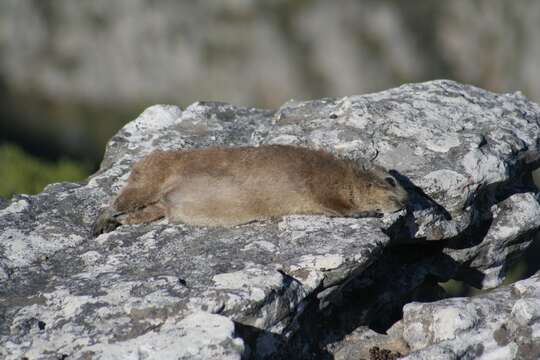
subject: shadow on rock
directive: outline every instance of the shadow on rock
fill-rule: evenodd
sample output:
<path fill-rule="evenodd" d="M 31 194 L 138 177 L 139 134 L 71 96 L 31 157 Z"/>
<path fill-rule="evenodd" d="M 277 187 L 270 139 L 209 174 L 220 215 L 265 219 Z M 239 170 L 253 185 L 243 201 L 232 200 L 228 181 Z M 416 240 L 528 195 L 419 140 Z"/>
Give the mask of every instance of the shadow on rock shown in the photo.
<path fill-rule="evenodd" d="M 246 350 L 243 359 L 271 359 L 275 360 L 286 359 L 313 359 L 330 360 L 335 358 L 331 354 L 323 349 L 319 349 L 315 347 L 310 348 L 308 342 L 304 343 L 304 346 L 300 349 L 291 346 L 285 337 L 256 327 L 235 322 L 235 333 L 243 339 L 246 346 Z"/>

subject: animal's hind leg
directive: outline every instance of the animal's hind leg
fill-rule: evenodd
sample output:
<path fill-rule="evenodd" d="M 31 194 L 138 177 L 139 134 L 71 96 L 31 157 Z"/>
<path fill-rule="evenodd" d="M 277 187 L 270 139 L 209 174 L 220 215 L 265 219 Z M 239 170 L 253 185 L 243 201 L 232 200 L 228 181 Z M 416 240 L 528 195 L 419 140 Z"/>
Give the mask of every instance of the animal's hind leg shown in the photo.
<path fill-rule="evenodd" d="M 98 216 L 92 227 L 92 233 L 94 237 L 98 236 L 98 235 L 112 231 L 116 228 L 122 224 L 116 219 L 116 212 L 110 207 L 103 210 Z"/>
<path fill-rule="evenodd" d="M 151 206 L 152 203 L 157 201 L 159 196 L 157 192 L 153 189 L 148 189 L 139 186 L 127 185 L 116 198 L 113 202 L 112 207 L 117 213 L 127 213 L 131 212 L 136 211 L 141 208 L 145 208 Z"/>
<path fill-rule="evenodd" d="M 137 210 L 126 213 L 118 213 L 110 207 L 105 209 L 98 217 L 93 226 L 92 232 L 95 237 L 103 233 L 112 231 L 119 226 L 125 224 L 136 224 L 150 222 L 164 217 L 166 213 L 165 208 L 161 203 L 155 203 Z"/>
<path fill-rule="evenodd" d="M 166 214 L 166 209 L 160 202 L 153 204 L 149 205 L 139 210 L 133 211 L 122 216 L 119 219 L 122 224 L 135 224 L 151 222 L 163 218 Z"/>

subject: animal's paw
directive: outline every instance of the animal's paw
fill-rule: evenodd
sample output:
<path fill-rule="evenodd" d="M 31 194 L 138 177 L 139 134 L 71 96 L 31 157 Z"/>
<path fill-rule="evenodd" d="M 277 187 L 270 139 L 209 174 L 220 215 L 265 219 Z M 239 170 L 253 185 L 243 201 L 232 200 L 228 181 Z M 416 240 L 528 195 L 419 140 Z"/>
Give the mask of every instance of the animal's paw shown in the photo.
<path fill-rule="evenodd" d="M 122 224 L 117 220 L 116 214 L 109 208 L 104 209 L 97 218 L 92 228 L 92 234 L 95 238 L 101 234 L 113 231 L 115 229 Z"/>

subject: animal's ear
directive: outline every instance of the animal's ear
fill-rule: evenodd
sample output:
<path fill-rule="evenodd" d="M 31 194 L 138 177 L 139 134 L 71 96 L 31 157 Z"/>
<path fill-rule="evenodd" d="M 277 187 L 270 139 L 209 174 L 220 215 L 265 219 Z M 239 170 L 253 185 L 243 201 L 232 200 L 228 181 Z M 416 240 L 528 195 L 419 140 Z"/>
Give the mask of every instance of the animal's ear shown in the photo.
<path fill-rule="evenodd" d="M 385 177 L 384 180 L 392 187 L 396 187 L 396 182 L 393 178 L 388 176 L 389 177 Z"/>

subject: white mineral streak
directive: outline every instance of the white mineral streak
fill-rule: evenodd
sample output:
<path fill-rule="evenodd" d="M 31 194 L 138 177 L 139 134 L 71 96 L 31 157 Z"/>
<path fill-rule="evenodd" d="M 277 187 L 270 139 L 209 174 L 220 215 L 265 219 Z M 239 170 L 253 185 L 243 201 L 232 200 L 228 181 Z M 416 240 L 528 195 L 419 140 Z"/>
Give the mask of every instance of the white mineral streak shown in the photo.
<path fill-rule="evenodd" d="M 270 272 L 266 270 L 254 267 L 247 270 L 230 273 L 224 273 L 216 275 L 213 278 L 216 288 L 221 289 L 241 289 L 247 292 L 247 295 L 253 302 L 262 301 L 270 290 L 274 288 L 280 287 L 283 281 L 282 276 L 279 272 Z"/>
<path fill-rule="evenodd" d="M 111 343 L 102 343 L 90 346 L 76 355 L 82 356 L 84 352 L 89 351 L 97 354 L 97 359 L 123 360 L 164 359 L 182 358 L 198 360 L 213 359 L 239 360 L 244 350 L 243 340 L 234 337 L 234 323 L 225 317 L 202 312 L 197 312 L 186 316 L 183 320 L 168 319 L 163 323 L 159 324 L 159 331 L 152 330 L 138 337 L 129 340 Z"/>
<path fill-rule="evenodd" d="M 24 211 L 29 209 L 30 205 L 28 201 L 26 199 L 22 199 L 17 201 L 12 202 L 9 206 L 2 210 L 0 210 L 0 216 L 10 215 L 13 214 L 20 213 Z"/>

